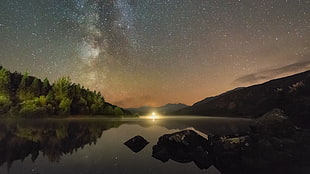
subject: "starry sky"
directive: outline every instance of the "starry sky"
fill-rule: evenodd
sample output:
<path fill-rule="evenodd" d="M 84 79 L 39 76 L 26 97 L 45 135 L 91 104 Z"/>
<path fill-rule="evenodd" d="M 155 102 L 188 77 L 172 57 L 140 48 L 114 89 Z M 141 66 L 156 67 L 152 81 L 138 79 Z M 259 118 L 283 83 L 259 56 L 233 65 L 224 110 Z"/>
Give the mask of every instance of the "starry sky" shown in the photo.
<path fill-rule="evenodd" d="M 125 107 L 136 107 L 145 105 L 158 106 L 168 103 L 184 103 L 190 105 L 206 97 L 216 95 L 240 86 L 247 86 L 310 69 L 310 0 L 130 0 L 59 0 L 55 1 L 45 0 L 1 0 L 0 7 L 0 64 L 12 71 L 26 72 L 40 78 L 48 78 L 52 81 L 64 76 L 69 76 L 74 83 L 79 83 L 92 90 L 100 91 L 108 102 Z"/>

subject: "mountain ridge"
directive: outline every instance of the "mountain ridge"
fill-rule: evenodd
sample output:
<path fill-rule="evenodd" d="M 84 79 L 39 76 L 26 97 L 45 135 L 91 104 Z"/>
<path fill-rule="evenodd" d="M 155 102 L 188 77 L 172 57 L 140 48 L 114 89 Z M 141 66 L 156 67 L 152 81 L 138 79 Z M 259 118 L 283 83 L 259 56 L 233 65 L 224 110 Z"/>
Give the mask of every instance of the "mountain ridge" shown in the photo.
<path fill-rule="evenodd" d="M 126 110 L 130 111 L 130 112 L 142 115 L 147 114 L 151 112 L 156 112 L 163 115 L 164 114 L 165 114 L 177 111 L 178 110 L 186 107 L 189 106 L 182 103 L 178 103 L 172 104 L 174 103 L 168 103 L 168 104 L 157 107 L 143 106 L 136 108 L 126 108 Z"/>
<path fill-rule="evenodd" d="M 173 113 L 179 115 L 200 115 L 242 117 L 256 118 L 276 107 L 282 109 L 292 118 L 298 120 L 310 119 L 310 70 L 300 73 L 268 81 L 263 83 L 236 89 L 238 90 L 232 90 L 217 96 L 206 98 L 203 100 L 197 102 L 191 106 L 179 110 Z"/>

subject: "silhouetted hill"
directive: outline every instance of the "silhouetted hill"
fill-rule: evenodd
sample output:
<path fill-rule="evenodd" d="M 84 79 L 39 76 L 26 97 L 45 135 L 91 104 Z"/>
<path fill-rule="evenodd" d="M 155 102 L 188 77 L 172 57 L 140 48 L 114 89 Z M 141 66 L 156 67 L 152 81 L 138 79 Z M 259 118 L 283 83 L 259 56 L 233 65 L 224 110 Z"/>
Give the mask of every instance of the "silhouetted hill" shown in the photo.
<path fill-rule="evenodd" d="M 12 73 L 0 66 L 0 115 L 3 114 L 16 115 L 24 117 L 42 117 L 50 115 L 76 115 L 80 114 L 87 115 L 127 115 L 131 113 L 121 108 L 106 102 L 100 92 L 91 91 L 78 84 L 72 83 L 69 78 L 62 77 L 51 85 L 47 78 L 42 81 L 36 77 L 30 76 L 26 73 L 22 75 L 22 74 L 16 72 Z"/>
<path fill-rule="evenodd" d="M 217 96 L 208 97 L 200 101 L 193 104 L 194 105 L 199 105 L 205 103 L 206 103 L 222 96 L 233 92 L 244 88 L 245 87 L 240 87 L 236 88 L 232 90 L 228 91 Z"/>
<path fill-rule="evenodd" d="M 310 70 L 305 72 L 282 78 L 269 81 L 265 83 L 243 88 L 238 88 L 214 97 L 210 97 L 196 103 L 192 106 L 187 107 L 177 111 L 175 114 L 182 115 L 201 115 L 224 116 L 252 117 L 253 118 L 260 116 L 274 108 L 282 108 L 290 117 L 290 118 L 296 121 L 306 120 L 310 120 Z"/>
<path fill-rule="evenodd" d="M 136 113 L 142 115 L 149 114 L 151 112 L 157 112 L 157 113 L 165 115 L 165 114 L 174 112 L 178 110 L 182 109 L 186 107 L 188 107 L 189 106 L 181 103 L 177 103 L 179 104 L 168 104 L 158 107 L 154 107 L 144 106 L 137 108 L 128 108 L 125 110 L 131 111 L 129 112 Z"/>

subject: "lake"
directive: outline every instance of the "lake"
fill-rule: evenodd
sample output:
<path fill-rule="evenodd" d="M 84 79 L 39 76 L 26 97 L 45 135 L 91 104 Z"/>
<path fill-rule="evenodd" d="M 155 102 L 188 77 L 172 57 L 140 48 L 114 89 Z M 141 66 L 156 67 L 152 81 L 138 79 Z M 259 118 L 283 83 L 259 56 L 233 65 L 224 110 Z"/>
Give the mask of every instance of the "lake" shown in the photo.
<path fill-rule="evenodd" d="M 254 122 L 249 119 L 182 116 L 178 117 L 168 116 L 156 118 L 156 119 L 148 117 L 134 118 L 87 118 L 53 119 L 21 120 L 0 120 L 0 173 L 21 174 L 28 174 L 42 173 L 46 174 L 63 173 L 69 174 L 108 173 L 172 173 L 201 173 L 216 174 L 220 173 L 216 167 L 212 166 L 207 169 L 201 169 L 193 162 L 182 163 L 171 160 L 164 162 L 152 157 L 152 147 L 157 143 L 159 136 L 176 132 L 186 128 L 194 129 L 206 135 L 214 134 L 219 135 L 242 135 L 250 132 L 250 126 Z M 123 144 L 124 142 L 139 134 L 149 142 L 141 151 L 136 153 Z"/>

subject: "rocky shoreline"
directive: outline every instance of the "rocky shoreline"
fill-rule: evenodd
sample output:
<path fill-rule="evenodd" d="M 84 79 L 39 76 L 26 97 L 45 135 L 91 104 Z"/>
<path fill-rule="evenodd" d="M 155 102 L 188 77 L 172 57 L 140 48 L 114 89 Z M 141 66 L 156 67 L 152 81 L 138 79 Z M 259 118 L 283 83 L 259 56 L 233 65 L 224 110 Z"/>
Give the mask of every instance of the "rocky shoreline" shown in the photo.
<path fill-rule="evenodd" d="M 170 160 L 182 163 L 194 162 L 200 169 L 207 169 L 213 166 L 222 173 L 300 173 L 309 170 L 310 150 L 310 131 L 296 127 L 288 118 L 282 110 L 278 109 L 274 109 L 256 120 L 255 124 L 251 126 L 251 131 L 243 135 L 208 135 L 202 136 L 201 133 L 191 129 L 187 129 L 177 132 L 159 137 L 157 144 L 153 146 L 152 156 L 157 159 L 163 162 Z"/>

